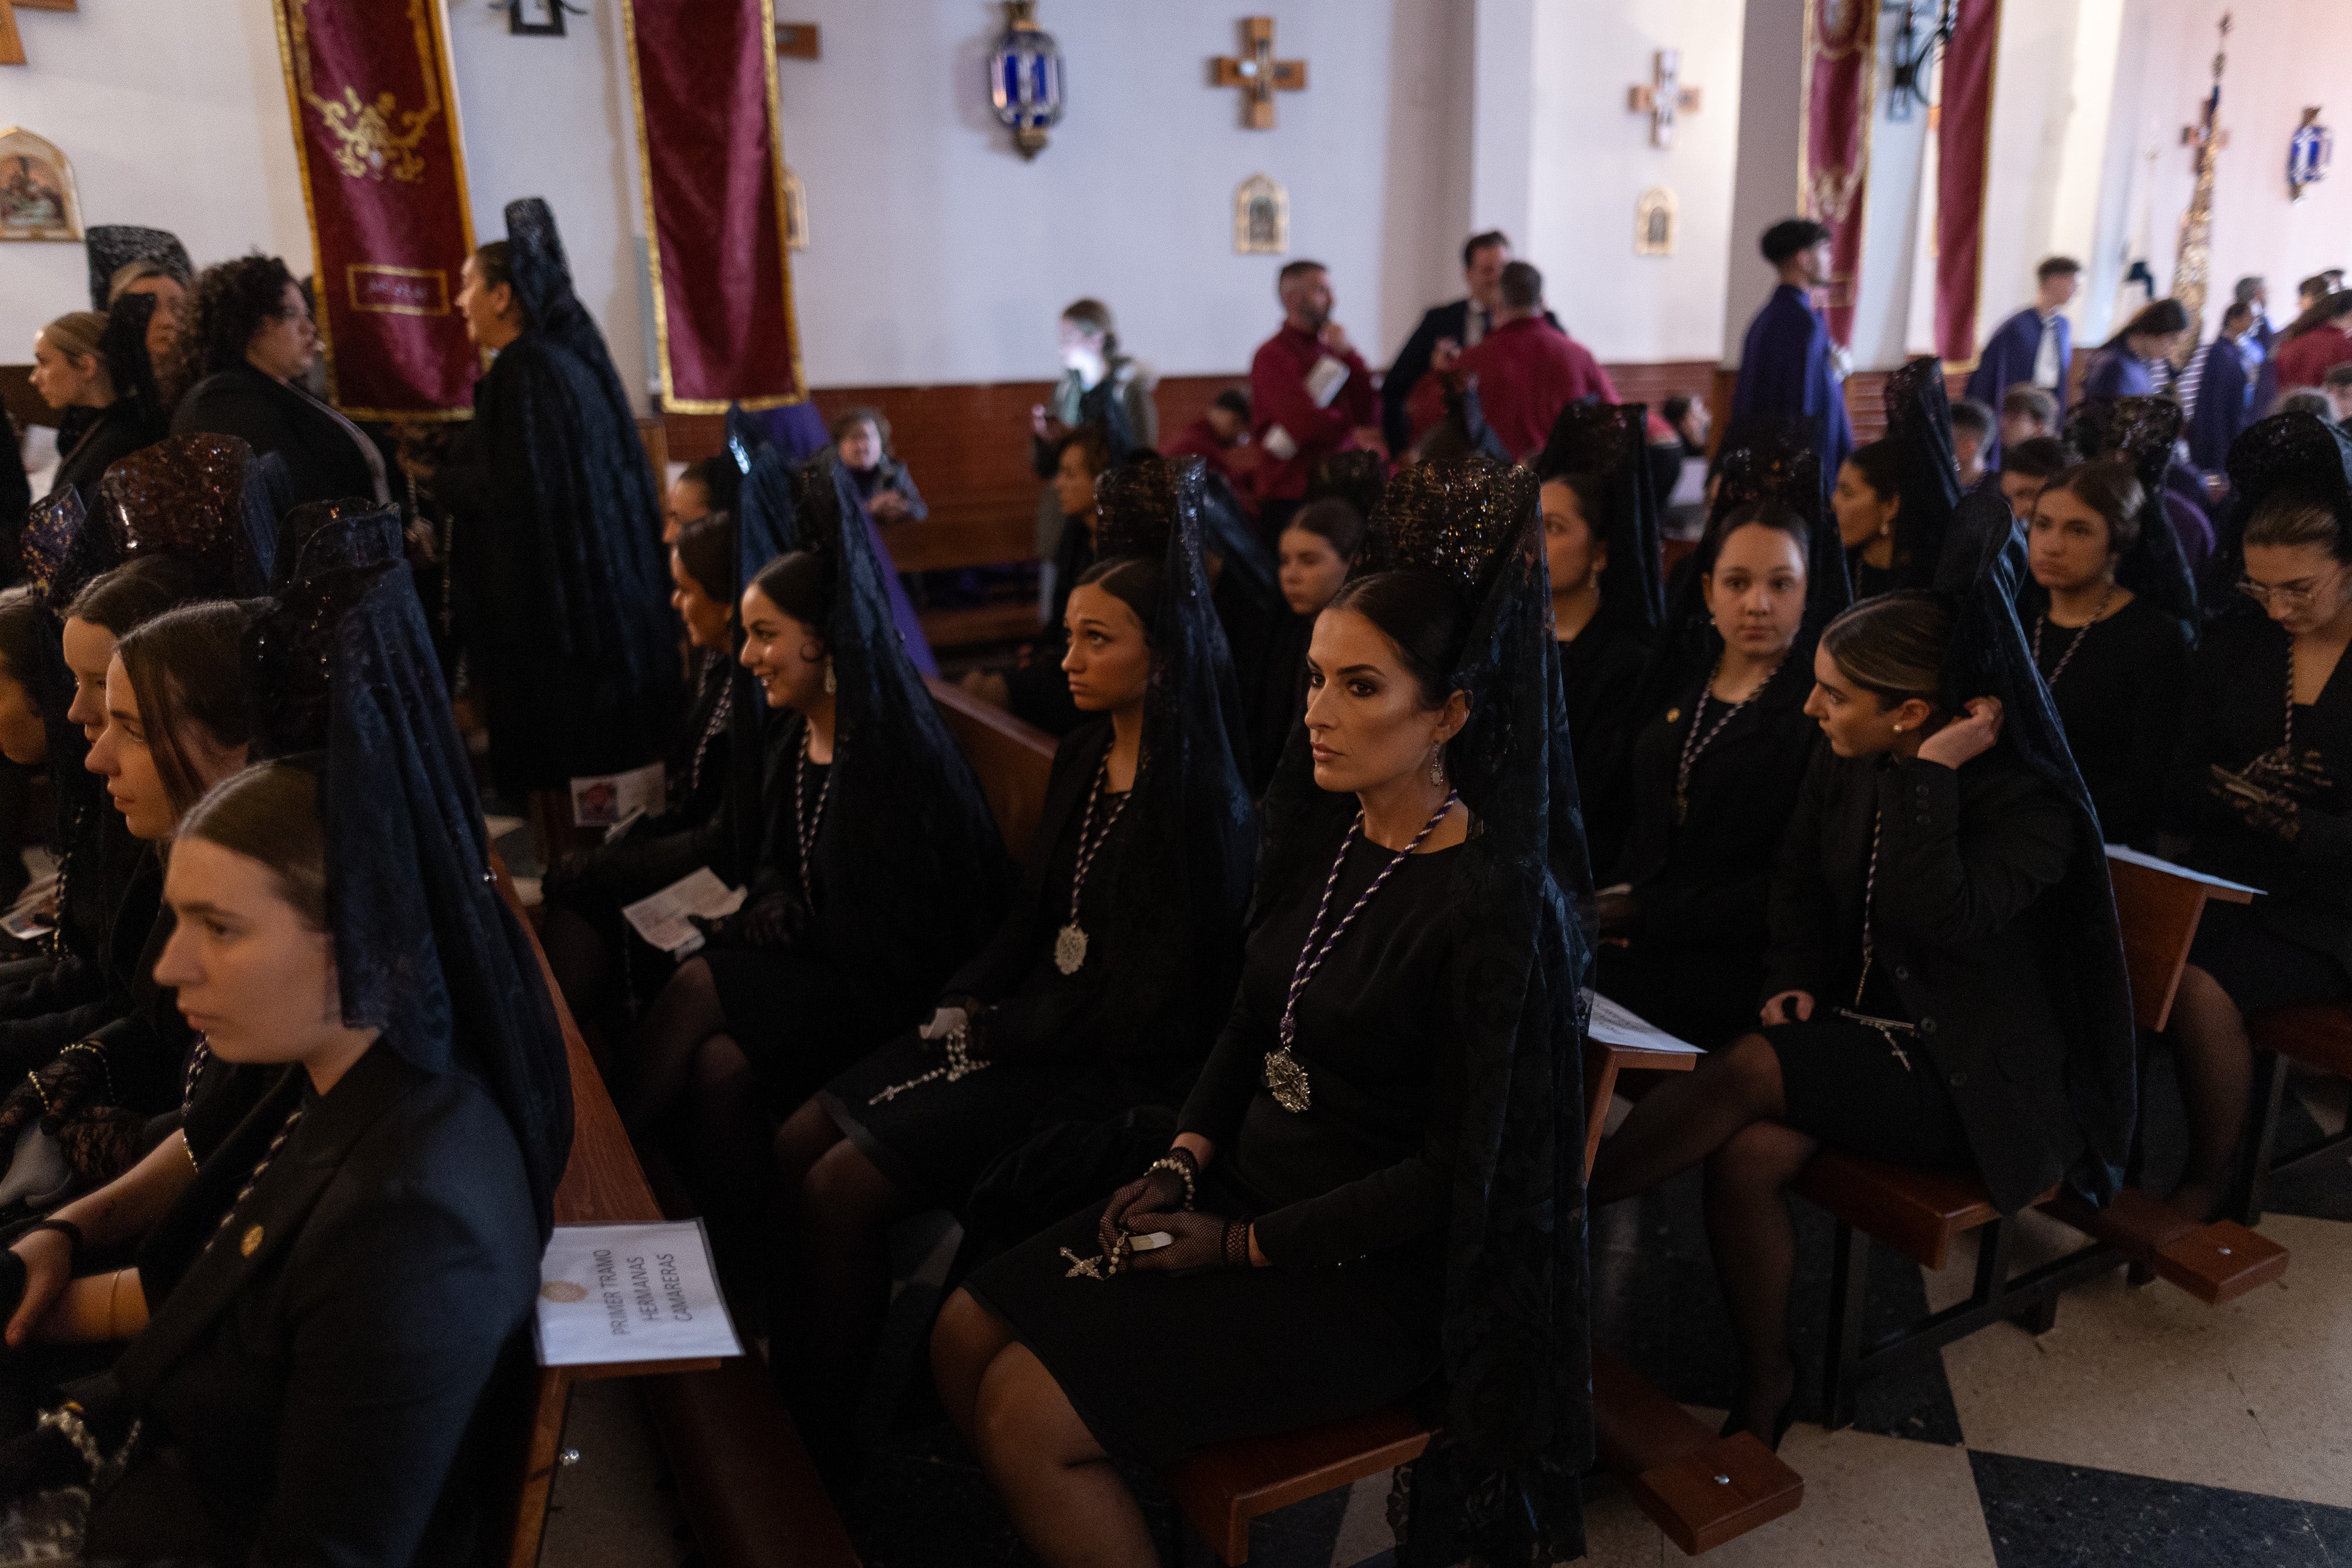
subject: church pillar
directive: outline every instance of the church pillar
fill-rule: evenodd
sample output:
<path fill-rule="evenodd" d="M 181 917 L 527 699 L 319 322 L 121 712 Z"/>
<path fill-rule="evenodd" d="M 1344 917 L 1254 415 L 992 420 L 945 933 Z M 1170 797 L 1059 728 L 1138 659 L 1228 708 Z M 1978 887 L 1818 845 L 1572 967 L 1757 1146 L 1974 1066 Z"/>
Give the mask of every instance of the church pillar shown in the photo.
<path fill-rule="evenodd" d="M 1803 0 L 1748 0 L 1738 99 L 1738 133 L 1724 321 L 1724 363 L 1736 368 L 1748 324 L 1774 287 L 1774 273 L 1758 252 L 1758 238 L 1773 222 L 1798 214 L 1800 101 Z"/>
<path fill-rule="evenodd" d="M 1532 199 L 1532 129 L 1535 101 L 1535 0 L 1475 0 L 1470 188 L 1472 232 L 1500 228 L 1522 246 L 1527 246 Z"/>

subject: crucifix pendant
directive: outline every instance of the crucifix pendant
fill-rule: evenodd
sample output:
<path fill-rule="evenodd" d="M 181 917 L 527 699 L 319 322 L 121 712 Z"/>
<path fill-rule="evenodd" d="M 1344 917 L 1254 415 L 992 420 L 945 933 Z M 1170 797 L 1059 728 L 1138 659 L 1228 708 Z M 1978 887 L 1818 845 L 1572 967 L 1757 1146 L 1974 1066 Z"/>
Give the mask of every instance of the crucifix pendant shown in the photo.
<path fill-rule="evenodd" d="M 1265 1055 L 1262 1076 L 1263 1082 L 1278 1105 L 1294 1113 L 1302 1113 L 1311 1107 L 1311 1091 L 1307 1072 L 1290 1053 L 1286 1045 Z"/>
<path fill-rule="evenodd" d="M 1088 948 L 1088 937 L 1085 931 L 1074 922 L 1061 928 L 1057 934 L 1055 947 L 1055 962 L 1059 972 L 1066 976 L 1075 975 L 1085 963 Z"/>

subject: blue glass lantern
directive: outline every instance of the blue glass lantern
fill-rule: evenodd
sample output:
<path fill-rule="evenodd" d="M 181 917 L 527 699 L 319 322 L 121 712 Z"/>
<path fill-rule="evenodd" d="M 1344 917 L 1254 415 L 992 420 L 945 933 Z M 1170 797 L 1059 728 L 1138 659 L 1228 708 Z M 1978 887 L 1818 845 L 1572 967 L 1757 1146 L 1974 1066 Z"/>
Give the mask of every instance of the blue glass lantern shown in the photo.
<path fill-rule="evenodd" d="M 2309 187 L 2324 178 L 2332 161 L 2332 131 L 2317 122 L 2321 110 L 2315 106 L 2303 109 L 2300 125 L 2291 137 L 2288 162 L 2288 182 L 2293 200 L 2300 201 Z"/>
<path fill-rule="evenodd" d="M 1025 160 L 1031 160 L 1047 145 L 1047 131 L 1060 120 L 1064 109 L 1063 62 L 1055 40 L 1038 27 L 1034 18 L 1034 0 L 1006 0 L 1008 29 L 996 42 L 988 64 L 992 108 L 999 120 L 1013 132 L 1015 146 Z"/>

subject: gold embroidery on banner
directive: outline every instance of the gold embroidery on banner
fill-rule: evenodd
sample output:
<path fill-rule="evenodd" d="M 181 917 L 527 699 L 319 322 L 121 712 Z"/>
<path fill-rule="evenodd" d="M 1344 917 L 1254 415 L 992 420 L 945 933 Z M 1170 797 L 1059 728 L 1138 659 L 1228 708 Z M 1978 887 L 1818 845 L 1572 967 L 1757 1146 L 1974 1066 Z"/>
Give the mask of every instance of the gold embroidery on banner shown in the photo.
<path fill-rule="evenodd" d="M 442 110 L 438 74 L 428 68 L 423 72 L 425 102 L 420 110 L 404 110 L 391 89 L 378 93 L 371 103 L 362 99 L 357 88 L 346 84 L 338 99 L 322 98 L 313 85 L 305 13 L 310 0 L 287 0 L 287 18 L 292 33 L 292 55 L 299 95 L 337 143 L 329 150 L 341 171 L 349 178 L 390 178 L 406 183 L 421 182 L 427 165 L 415 150 Z M 428 0 L 409 0 L 408 16 L 415 27 L 420 64 L 432 60 L 432 43 Z"/>

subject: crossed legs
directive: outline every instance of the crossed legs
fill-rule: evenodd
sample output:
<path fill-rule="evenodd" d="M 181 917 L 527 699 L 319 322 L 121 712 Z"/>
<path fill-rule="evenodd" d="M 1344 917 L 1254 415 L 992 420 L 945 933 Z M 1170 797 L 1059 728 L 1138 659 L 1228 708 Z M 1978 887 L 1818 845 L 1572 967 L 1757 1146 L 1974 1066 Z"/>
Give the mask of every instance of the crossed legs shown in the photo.
<path fill-rule="evenodd" d="M 947 1301 L 932 1332 L 931 1354 L 935 1382 L 950 1418 L 974 1451 L 1021 1536 L 1046 1568 L 1157 1568 L 1160 1558 L 1140 1510 L 1112 1463 L 1049 1371 L 993 1314 L 960 1289 Z"/>
<path fill-rule="evenodd" d="M 1778 1123 L 1787 1113 L 1778 1056 L 1763 1036 L 1750 1034 L 1711 1054 L 1691 1073 L 1672 1078 L 1648 1093 L 1599 1152 L 1590 1183 L 1590 1204 L 1596 1208 L 1638 1194 L 1703 1162 L 1706 1221 L 1719 1282 L 1743 1356 L 1743 1372 L 1731 1413 L 1731 1426 L 1774 1442 L 1779 1415 L 1795 1388 L 1796 1365 L 1788 1343 L 1789 1301 L 1796 1245 L 1785 1190 L 1818 1147 L 1817 1141 Z"/>

